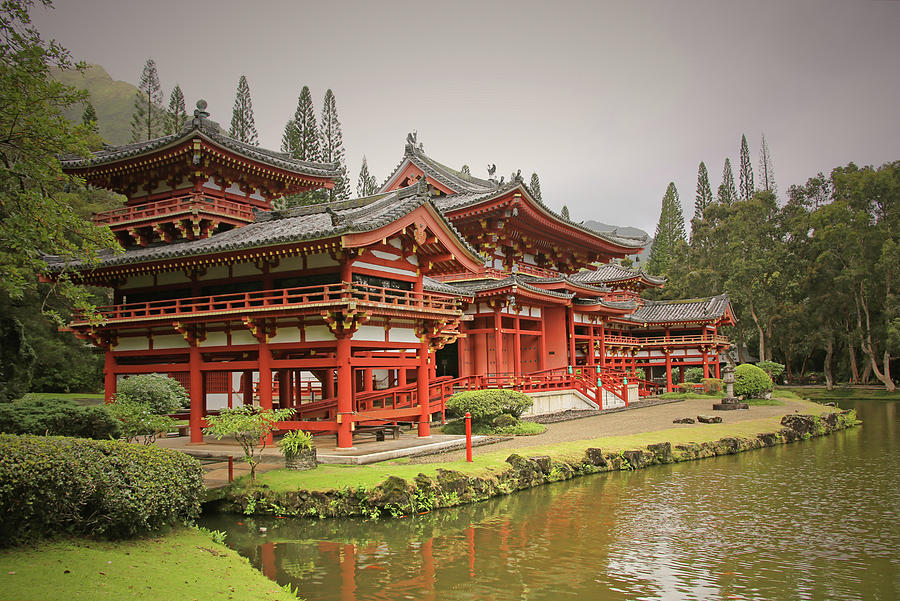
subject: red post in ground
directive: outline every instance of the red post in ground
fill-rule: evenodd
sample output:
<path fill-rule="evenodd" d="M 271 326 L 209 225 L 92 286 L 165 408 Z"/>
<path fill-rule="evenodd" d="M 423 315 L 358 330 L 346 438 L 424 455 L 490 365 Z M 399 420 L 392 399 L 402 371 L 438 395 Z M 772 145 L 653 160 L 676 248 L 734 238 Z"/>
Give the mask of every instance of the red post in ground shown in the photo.
<path fill-rule="evenodd" d="M 466 411 L 465 418 L 466 450 L 467 458 L 467 462 L 473 462 L 472 451 L 472 444 L 471 421 L 471 414 Z"/>
<path fill-rule="evenodd" d="M 234 478 L 234 460 L 233 456 L 228 456 L 228 481 L 229 483 L 233 482 Z"/>

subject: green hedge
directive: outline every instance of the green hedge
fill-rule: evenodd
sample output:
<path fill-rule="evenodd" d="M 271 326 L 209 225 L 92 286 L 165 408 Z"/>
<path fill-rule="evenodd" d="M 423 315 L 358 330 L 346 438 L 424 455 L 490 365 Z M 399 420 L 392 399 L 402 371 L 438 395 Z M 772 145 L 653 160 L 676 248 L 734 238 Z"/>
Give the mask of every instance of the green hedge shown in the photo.
<path fill-rule="evenodd" d="M 169 414 L 190 406 L 190 398 L 184 387 L 177 380 L 161 374 L 142 374 L 128 377 L 117 383 L 116 398 L 146 405 L 156 414 Z"/>
<path fill-rule="evenodd" d="M 750 364 L 741 364 L 736 367 L 735 374 L 734 394 L 738 396 L 742 396 L 748 399 L 755 398 L 761 398 L 767 393 L 772 391 L 774 386 L 772 380 L 765 371 L 754 365 Z"/>
<path fill-rule="evenodd" d="M 467 411 L 471 414 L 473 424 L 491 424 L 492 420 L 502 414 L 508 414 L 518 419 L 528 409 L 533 405 L 532 399 L 523 393 L 506 389 L 467 390 L 454 395 L 446 402 L 446 411 L 452 417 L 463 417 Z"/>
<path fill-rule="evenodd" d="M 15 436 L 2 434 L 0 438 L 0 545 L 9 545 L 32 539 L 63 534 L 70 535 L 113 538 L 131 537 L 155 530 L 167 524 L 192 522 L 199 514 L 201 496 L 204 490 L 202 468 L 196 460 L 176 451 L 110 440 L 104 441 L 63 437 Z"/>
<path fill-rule="evenodd" d="M 64 399 L 54 399 L 26 398 L 10 403 L 0 404 L 0 432 L 11 434 L 25 434 L 67 436 L 101 439 L 117 438 L 120 434 L 118 421 L 112 417 L 105 406 L 93 406 L 83 407 L 70 400 Z"/>

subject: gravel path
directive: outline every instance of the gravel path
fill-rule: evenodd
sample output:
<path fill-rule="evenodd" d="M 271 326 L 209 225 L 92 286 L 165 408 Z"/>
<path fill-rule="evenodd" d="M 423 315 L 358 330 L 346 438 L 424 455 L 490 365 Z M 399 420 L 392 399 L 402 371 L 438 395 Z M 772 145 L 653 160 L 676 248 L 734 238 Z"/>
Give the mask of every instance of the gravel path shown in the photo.
<path fill-rule="evenodd" d="M 638 408 L 574 420 L 548 424 L 546 432 L 540 435 L 516 438 L 484 447 L 483 452 L 509 450 L 603 437 L 634 434 L 676 428 L 702 428 L 705 424 L 672 424 L 674 419 L 684 417 L 696 418 L 700 414 L 721 416 L 724 424 L 784 415 L 798 411 L 809 412 L 810 402 L 784 399 L 784 406 L 754 406 L 748 410 L 726 411 L 712 411 L 713 399 L 691 399 L 672 403 Z M 465 451 L 414 458 L 409 463 L 431 463 L 464 460 Z"/>

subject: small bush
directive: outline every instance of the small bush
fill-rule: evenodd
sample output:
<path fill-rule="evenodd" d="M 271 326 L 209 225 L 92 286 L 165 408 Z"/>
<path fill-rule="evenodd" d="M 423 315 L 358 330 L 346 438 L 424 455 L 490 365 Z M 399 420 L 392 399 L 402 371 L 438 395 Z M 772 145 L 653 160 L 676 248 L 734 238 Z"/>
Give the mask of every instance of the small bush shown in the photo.
<path fill-rule="evenodd" d="M 148 405 L 132 401 L 127 397 L 123 395 L 107 406 L 109 413 L 118 423 L 121 436 L 128 442 L 136 442 L 139 438 L 144 445 L 153 443 L 158 435 L 173 430 L 178 422 L 166 415 L 153 412 Z"/>
<path fill-rule="evenodd" d="M 190 406 L 190 398 L 183 386 L 175 380 L 162 374 L 142 374 L 129 377 L 117 383 L 116 400 L 122 399 L 146 405 L 156 414 L 168 414 Z"/>
<path fill-rule="evenodd" d="M 685 382 L 694 383 L 701 383 L 703 378 L 703 368 L 695 367 L 690 367 L 685 370 Z"/>
<path fill-rule="evenodd" d="M 505 413 L 495 417 L 492 421 L 492 425 L 496 428 L 502 428 L 514 426 L 519 423 L 517 419 L 511 415 Z"/>
<path fill-rule="evenodd" d="M 718 378 L 703 378 L 702 381 L 704 388 L 704 394 L 713 394 L 720 393 L 723 389 L 723 381 Z"/>
<path fill-rule="evenodd" d="M 191 522 L 199 515 L 200 499 L 204 491 L 202 469 L 196 460 L 178 452 L 153 446 L 136 445 L 118 441 L 103 441 L 62 437 L 16 436 L 0 434 L 0 545 L 8 545 L 31 539 L 61 535 L 119 538 L 135 536 L 155 530 L 165 525 Z"/>
<path fill-rule="evenodd" d="M 299 456 L 302 451 L 314 448 L 311 433 L 300 430 L 293 430 L 284 436 L 278 443 L 279 448 L 286 459 L 290 459 Z"/>
<path fill-rule="evenodd" d="M 513 425 L 497 429 L 495 433 L 519 436 L 530 436 L 540 434 L 546 431 L 547 427 L 545 425 L 533 422 L 525 421 L 520 421 Z"/>
<path fill-rule="evenodd" d="M 755 398 L 760 398 L 773 390 L 773 382 L 766 372 L 754 365 L 750 364 L 742 364 L 737 366 L 735 373 L 736 380 L 734 386 L 734 391 L 735 395 L 744 397 L 748 399 Z"/>
<path fill-rule="evenodd" d="M 446 402 L 446 411 L 452 417 L 463 417 L 467 411 L 472 415 L 473 424 L 490 424 L 494 418 L 502 414 L 508 414 L 517 419 L 528 409 L 533 405 L 532 399 L 523 393 L 511 390 L 501 389 L 489 389 L 465 391 L 455 394 Z"/>
<path fill-rule="evenodd" d="M 685 383 L 680 383 L 676 386 L 681 393 L 690 393 L 694 391 L 694 384 L 687 382 L 683 382 Z"/>
<path fill-rule="evenodd" d="M 760 361 L 755 365 L 766 372 L 773 382 L 778 382 L 785 371 L 786 368 L 784 364 L 771 361 Z"/>
<path fill-rule="evenodd" d="M 66 436 L 100 439 L 114 438 L 120 436 L 118 422 L 112 417 L 105 406 L 93 406 L 83 407 L 68 399 L 44 399 L 27 397 L 16 402 L 0 404 L 0 432 L 11 434 L 24 434 Z"/>

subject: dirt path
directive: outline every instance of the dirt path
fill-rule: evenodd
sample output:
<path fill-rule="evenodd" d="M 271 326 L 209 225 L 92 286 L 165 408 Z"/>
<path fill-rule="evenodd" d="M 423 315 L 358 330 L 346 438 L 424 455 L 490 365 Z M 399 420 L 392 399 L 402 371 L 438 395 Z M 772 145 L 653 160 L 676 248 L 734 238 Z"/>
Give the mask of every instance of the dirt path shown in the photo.
<path fill-rule="evenodd" d="M 676 428 L 697 428 L 697 424 L 672 424 L 674 418 L 691 417 L 696 419 L 697 415 L 714 415 L 723 417 L 723 423 L 733 423 L 789 414 L 795 412 L 810 412 L 810 402 L 797 400 L 784 400 L 784 405 L 774 406 L 755 406 L 747 410 L 712 412 L 712 399 L 688 399 L 680 402 L 641 408 L 621 412 L 550 424 L 544 434 L 527 437 L 519 437 L 482 448 L 487 451 L 509 450 L 603 437 L 625 435 Z M 434 463 L 465 459 L 465 451 L 414 458 L 409 463 Z"/>

